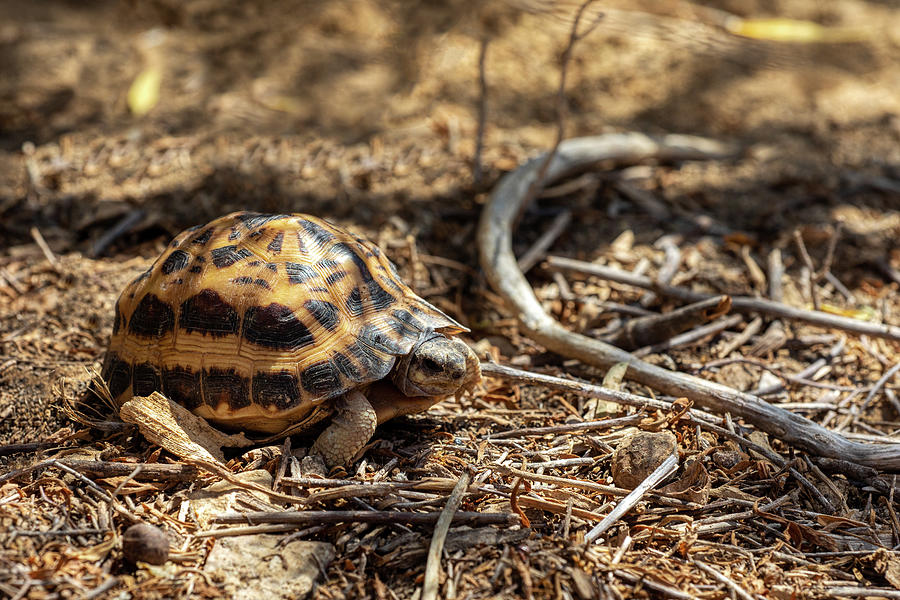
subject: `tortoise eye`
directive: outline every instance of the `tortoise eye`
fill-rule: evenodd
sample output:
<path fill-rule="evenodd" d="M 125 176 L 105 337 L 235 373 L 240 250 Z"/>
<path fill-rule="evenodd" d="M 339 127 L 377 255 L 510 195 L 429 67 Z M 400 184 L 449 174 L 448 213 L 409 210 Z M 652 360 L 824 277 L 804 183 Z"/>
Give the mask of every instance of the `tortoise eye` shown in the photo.
<path fill-rule="evenodd" d="M 442 366 L 436 361 L 430 358 L 426 358 L 421 361 L 421 364 L 425 370 L 434 373 L 438 373 L 443 371 Z"/>

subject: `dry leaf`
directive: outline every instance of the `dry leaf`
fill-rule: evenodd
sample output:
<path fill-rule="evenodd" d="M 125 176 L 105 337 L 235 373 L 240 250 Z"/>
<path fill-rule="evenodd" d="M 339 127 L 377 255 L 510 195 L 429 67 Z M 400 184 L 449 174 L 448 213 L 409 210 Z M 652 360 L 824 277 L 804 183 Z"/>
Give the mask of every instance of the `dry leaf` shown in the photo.
<path fill-rule="evenodd" d="M 202 460 L 225 463 L 222 447 L 246 447 L 254 444 L 242 434 L 228 435 L 213 428 L 203 419 L 193 414 L 183 407 L 171 401 L 157 391 L 147 397 L 135 397 L 124 403 L 120 409 L 120 417 L 123 421 L 137 425 L 145 438 L 181 458 Z"/>

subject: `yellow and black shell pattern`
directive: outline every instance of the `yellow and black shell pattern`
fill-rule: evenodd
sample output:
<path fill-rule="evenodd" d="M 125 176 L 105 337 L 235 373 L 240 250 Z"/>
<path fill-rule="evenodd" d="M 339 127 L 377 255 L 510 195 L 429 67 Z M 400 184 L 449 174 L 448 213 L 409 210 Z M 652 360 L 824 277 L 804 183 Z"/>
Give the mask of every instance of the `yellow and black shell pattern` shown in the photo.
<path fill-rule="evenodd" d="M 401 281 L 394 266 L 378 247 L 319 218 L 302 214 L 269 215 L 239 211 L 178 234 L 154 264 L 126 287 L 116 304 L 114 327 L 102 374 L 118 404 L 157 391 L 213 422 L 256 431 L 279 432 L 288 424 L 299 422 L 328 400 L 388 376 L 397 358 L 410 352 L 421 332 L 429 328 L 451 336 L 468 330 L 422 299 Z"/>

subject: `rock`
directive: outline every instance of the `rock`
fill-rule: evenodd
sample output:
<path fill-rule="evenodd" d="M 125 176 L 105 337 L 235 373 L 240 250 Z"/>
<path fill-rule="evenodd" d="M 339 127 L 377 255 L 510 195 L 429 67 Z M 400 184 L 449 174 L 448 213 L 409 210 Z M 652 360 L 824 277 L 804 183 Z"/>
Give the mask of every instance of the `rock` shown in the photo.
<path fill-rule="evenodd" d="M 195 518 L 202 528 L 207 528 L 215 517 L 226 512 L 233 510 L 235 506 L 239 506 L 238 499 L 256 506 L 261 510 L 269 510 L 276 511 L 284 509 L 270 502 L 270 497 L 261 491 L 245 489 L 227 481 L 219 481 L 207 487 L 191 492 L 188 496 Z M 247 483 L 255 483 L 270 490 L 273 483 L 272 475 L 267 471 L 261 469 L 234 474 L 236 478 Z"/>
<path fill-rule="evenodd" d="M 123 553 L 126 559 L 132 563 L 143 562 L 155 565 L 162 565 L 167 561 L 169 552 L 169 540 L 165 533 L 159 528 L 146 523 L 138 523 L 127 528 L 123 536 Z"/>
<path fill-rule="evenodd" d="M 334 546 L 327 543 L 301 540 L 293 541 L 281 547 L 276 546 L 285 536 L 265 534 L 219 538 L 207 559 L 204 570 L 223 582 L 223 596 L 235 600 L 251 600 L 262 598 L 267 600 L 296 599 L 304 598 L 312 589 L 320 573 L 320 567 L 325 568 L 335 556 Z"/>
<path fill-rule="evenodd" d="M 647 432 L 642 431 L 623 439 L 616 448 L 612 461 L 612 473 L 615 484 L 620 487 L 627 489 L 633 489 L 651 474 L 662 462 L 676 451 L 677 443 L 675 435 L 671 431 Z"/>

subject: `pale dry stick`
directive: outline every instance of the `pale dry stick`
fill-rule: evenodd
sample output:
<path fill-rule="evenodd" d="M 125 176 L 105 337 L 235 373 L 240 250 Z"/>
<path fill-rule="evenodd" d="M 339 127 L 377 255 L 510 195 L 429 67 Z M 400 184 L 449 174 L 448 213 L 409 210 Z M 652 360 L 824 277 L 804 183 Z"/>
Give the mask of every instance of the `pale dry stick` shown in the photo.
<path fill-rule="evenodd" d="M 447 267 L 459 271 L 467 273 L 473 276 L 479 276 L 477 270 L 467 265 L 451 259 L 444 257 L 427 254 L 419 252 L 418 257 L 422 263 L 429 264 L 434 264 Z"/>
<path fill-rule="evenodd" d="M 478 64 L 479 96 L 478 102 L 476 135 L 472 169 L 473 181 L 475 186 L 480 186 L 483 175 L 482 157 L 486 124 L 488 90 L 486 72 L 486 61 L 490 38 L 485 34 L 480 41 Z"/>
<path fill-rule="evenodd" d="M 756 289 L 761 291 L 766 288 L 766 278 L 764 273 L 751 254 L 749 245 L 741 245 L 741 256 L 747 270 L 748 274 Z"/>
<path fill-rule="evenodd" d="M 99 496 L 103 500 L 110 504 L 116 504 L 115 499 L 111 496 L 101 487 L 94 481 L 70 467 L 55 459 L 50 459 L 48 463 L 72 475 L 83 482 Z"/>
<path fill-rule="evenodd" d="M 238 487 L 249 490 L 260 492 L 268 496 L 270 499 L 292 504 L 304 505 L 308 504 L 306 498 L 285 494 L 274 491 L 254 482 L 244 481 L 237 477 L 222 465 L 205 460 L 199 459 L 186 459 L 186 462 L 201 468 L 221 478 Z"/>
<path fill-rule="evenodd" d="M 874 264 L 881 270 L 883 274 L 896 283 L 900 284 L 900 271 L 892 267 L 887 258 L 883 257 L 879 257 Z"/>
<path fill-rule="evenodd" d="M 810 402 L 800 401 L 798 402 L 779 402 L 778 405 L 782 408 L 792 411 L 813 412 L 836 410 L 836 404 L 829 402 Z"/>
<path fill-rule="evenodd" d="M 881 598 L 889 600 L 900 600 L 900 590 L 892 588 L 885 588 L 841 585 L 825 589 L 822 593 L 823 597 L 846 598 Z M 846 582 L 840 581 L 839 583 L 843 584 Z"/>
<path fill-rule="evenodd" d="M 120 583 L 120 578 L 114 576 L 109 578 L 101 584 L 89 591 L 86 590 L 81 597 L 85 600 L 91 600 L 95 598 L 103 596 L 108 591 Z"/>
<path fill-rule="evenodd" d="M 750 321 L 739 334 L 738 334 L 728 342 L 722 346 L 718 353 L 719 358 L 725 358 L 738 348 L 745 344 L 753 336 L 759 332 L 763 323 L 762 318 L 757 316 Z"/>
<path fill-rule="evenodd" d="M 805 272 L 808 289 L 813 306 L 816 311 L 820 310 L 820 303 L 818 294 L 815 267 L 811 257 L 808 252 L 799 229 L 794 229 L 793 236 L 802 260 L 806 268 Z"/>
<path fill-rule="evenodd" d="M 21 295 L 27 292 L 27 289 L 22 286 L 19 282 L 16 277 L 14 277 L 4 268 L 0 266 L 0 279 L 8 285 L 15 292 L 19 295 Z"/>
<path fill-rule="evenodd" d="M 522 466 L 526 464 L 530 464 L 536 467 L 544 469 L 553 468 L 579 466 L 587 466 L 592 465 L 598 461 L 598 458 L 590 457 L 579 457 L 575 458 L 570 458 L 555 460 L 539 461 L 531 463 L 524 462 L 517 465 Z"/>
<path fill-rule="evenodd" d="M 540 192 L 540 199 L 547 199 L 564 197 L 577 192 L 583 192 L 589 195 L 595 191 L 600 183 L 599 178 L 594 174 L 590 173 L 586 173 L 581 176 L 554 186 L 545 188 Z"/>
<path fill-rule="evenodd" d="M 837 244 L 843 231 L 844 223 L 841 219 L 836 224 L 831 236 L 830 237 L 825 259 L 824 259 L 822 267 L 816 274 L 817 280 L 822 278 L 828 273 L 830 273 L 831 268 L 835 254 Z"/>
<path fill-rule="evenodd" d="M 421 513 L 390 511 L 352 510 L 354 511 L 285 511 L 234 513 L 225 513 L 215 517 L 212 522 L 222 524 L 301 524 L 306 525 L 344 523 L 363 523 L 428 525 L 435 524 L 442 513 L 438 512 Z M 480 526 L 489 525 L 517 525 L 521 523 L 518 515 L 511 513 L 486 513 L 458 511 L 453 515 L 452 523 L 460 525 Z"/>
<path fill-rule="evenodd" d="M 558 272 L 554 272 L 552 277 L 558 288 L 559 292 L 559 296 L 562 300 L 568 302 L 573 301 L 577 298 L 572 292 L 564 276 Z"/>
<path fill-rule="evenodd" d="M 756 600 L 756 598 L 736 583 L 711 566 L 703 562 L 692 558 L 691 562 L 698 568 L 714 578 L 717 581 L 722 584 L 738 597 L 744 600 Z"/>
<path fill-rule="evenodd" d="M 450 524 L 469 486 L 470 475 L 468 471 L 463 471 L 455 485 L 440 516 L 434 528 L 434 533 L 431 537 L 431 543 L 428 547 L 428 556 L 425 562 L 425 579 L 422 583 L 422 600 L 436 600 L 440 583 L 441 567 L 441 553 L 444 549 L 444 542 L 447 538 L 447 533 L 450 529 Z"/>
<path fill-rule="evenodd" d="M 743 321 L 742 315 L 730 315 L 676 336 L 665 342 L 637 349 L 632 354 L 637 357 L 642 357 L 654 353 L 662 352 L 671 349 L 695 343 L 708 337 L 735 326 Z"/>
<path fill-rule="evenodd" d="M 143 469 L 143 464 L 138 464 L 129 475 L 126 476 L 111 493 L 112 498 L 113 497 L 117 496 L 126 485 L 131 481 L 138 476 Z"/>
<path fill-rule="evenodd" d="M 243 526 L 202 531 L 192 534 L 192 537 L 199 538 L 205 538 L 210 537 L 214 538 L 231 537 L 246 535 L 252 535 L 264 533 L 278 533 L 296 530 L 299 525 L 291 524 L 268 524 L 264 525 L 257 525 Z"/>
<path fill-rule="evenodd" d="M 630 534 L 626 534 L 620 544 L 610 561 L 608 567 L 616 567 L 622 560 L 627 552 L 632 547 L 634 540 Z M 606 574 L 607 582 L 611 587 L 614 583 L 614 579 L 613 572 L 611 571 Z"/>
<path fill-rule="evenodd" d="M 776 319 L 771 321 L 763 334 L 757 338 L 747 352 L 752 356 L 758 356 L 777 351 L 787 342 L 787 334 L 785 326 L 781 319 Z M 783 288 L 784 266 L 780 249 L 776 248 L 769 253 L 767 258 L 769 297 L 769 301 L 783 303 Z"/>
<path fill-rule="evenodd" d="M 818 359 L 801 371 L 793 375 L 788 375 L 784 377 L 790 381 L 802 382 L 807 380 L 828 363 L 832 361 L 843 352 L 846 343 L 846 339 L 841 337 L 838 342 L 829 349 L 827 356 Z M 749 393 L 758 396 L 764 396 L 779 392 L 785 388 L 784 383 L 780 383 L 761 388 L 757 388 Z M 763 369 L 767 367 L 760 365 Z"/>
<path fill-rule="evenodd" d="M 566 510 L 562 526 L 562 530 L 559 532 L 559 536 L 566 540 L 569 536 L 571 527 L 572 513 L 574 506 L 574 498 L 570 497 L 567 501 L 566 506 Z"/>
<path fill-rule="evenodd" d="M 682 253 L 670 236 L 666 235 L 659 239 L 654 245 L 663 249 L 664 253 L 664 262 L 657 272 L 656 281 L 658 285 L 668 285 L 672 280 L 680 267 L 682 259 Z M 644 307 L 648 307 L 653 305 L 657 302 L 658 296 L 652 291 L 647 291 L 640 299 L 639 304 Z"/>
<path fill-rule="evenodd" d="M 832 284 L 837 291 L 849 302 L 854 302 L 855 298 L 852 292 L 832 273 L 829 271 L 824 274 L 825 280 Z"/>
<path fill-rule="evenodd" d="M 616 496 L 627 496 L 632 490 L 599 484 L 592 481 L 573 479 L 531 472 L 501 464 L 496 463 L 488 466 L 490 470 L 509 476 L 521 477 L 521 479 L 565 487 L 569 487 Z M 680 499 L 660 492 L 649 492 L 648 496 L 653 497 L 655 502 L 669 506 L 675 506 L 685 509 L 701 508 L 698 504 Z"/>
<path fill-rule="evenodd" d="M 890 368 L 882 377 L 877 380 L 873 387 L 864 400 L 858 409 L 859 413 L 866 409 L 871 403 L 876 395 L 900 370 L 900 363 L 897 363 Z M 853 418 L 858 419 L 858 415 Z"/>
<path fill-rule="evenodd" d="M 372 476 L 372 482 L 377 483 L 384 479 L 390 472 L 399 462 L 399 458 L 395 457 L 390 460 L 376 472 Z"/>
<path fill-rule="evenodd" d="M 673 598 L 677 600 L 695 600 L 699 597 L 662 583 L 649 579 L 644 575 L 636 575 L 622 569 L 618 569 L 612 572 L 617 577 L 626 581 L 632 584 L 638 584 L 659 594 Z"/>
<path fill-rule="evenodd" d="M 617 330 L 600 338 L 604 341 L 625 349 L 639 348 L 665 342 L 682 333 L 702 324 L 707 323 L 729 312 L 731 305 L 730 297 L 723 295 L 698 302 L 682 306 L 666 313 L 651 313 L 629 320 Z"/>
<path fill-rule="evenodd" d="M 40 231 L 37 227 L 30 227 L 30 234 L 50 264 L 53 268 L 57 268 L 59 263 L 58 259 L 52 251 Z"/>
<path fill-rule="evenodd" d="M 349 486 L 343 486 L 310 493 L 307 497 L 307 502 L 311 504 L 315 502 L 323 503 L 335 500 L 355 497 L 359 498 L 366 497 L 381 497 L 402 491 L 414 486 L 414 482 L 387 482 L 383 483 L 355 485 Z"/>
<path fill-rule="evenodd" d="M 626 534 L 622 540 L 618 548 L 610 561 L 609 565 L 614 566 L 620 563 L 625 554 L 631 547 L 634 540 L 630 534 Z"/>
<path fill-rule="evenodd" d="M 200 472 L 197 468 L 190 465 L 178 464 L 135 463 L 124 463 L 105 461 L 96 461 L 69 459 L 59 459 L 60 463 L 64 464 L 84 474 L 102 478 L 124 476 L 136 480 L 187 481 L 193 479 Z"/>
<path fill-rule="evenodd" d="M 783 298 L 783 284 L 782 280 L 784 273 L 784 267 L 780 249 L 776 248 L 769 253 L 767 260 L 768 273 L 769 295 L 770 300 L 777 302 L 781 302 Z"/>
<path fill-rule="evenodd" d="M 550 512 L 559 515 L 572 514 L 570 515 L 587 521 L 598 522 L 602 521 L 607 515 L 579 508 L 573 506 L 570 511 L 567 503 L 547 499 L 533 495 L 522 495 L 517 497 L 517 502 L 521 507 L 532 508 Z"/>
<path fill-rule="evenodd" d="M 619 181 L 614 184 L 614 188 L 628 199 L 641 210 L 655 220 L 659 222 L 664 222 L 673 218 L 672 212 L 666 204 L 651 193 L 636 186 L 626 181 Z"/>
<path fill-rule="evenodd" d="M 354 480 L 347 480 L 289 477 L 285 476 L 282 481 L 293 486 L 317 488 L 333 488 L 356 487 L 362 489 L 370 487 L 378 489 L 392 489 L 401 494 L 412 494 L 416 492 L 450 492 L 455 484 L 454 480 L 443 478 L 428 478 L 416 481 L 401 481 L 373 482 Z M 496 493 L 485 486 L 474 486 L 470 487 L 469 492 L 475 492 Z"/>
<path fill-rule="evenodd" d="M 484 362 L 481 366 L 483 375 L 500 377 L 520 383 L 538 385 L 579 394 L 589 398 L 598 398 L 610 402 L 640 408 L 650 408 L 667 411 L 673 407 L 670 401 L 656 399 L 611 389 L 577 380 L 560 378 L 555 376 L 531 372 L 493 363 Z M 699 422 L 714 423 L 724 423 L 723 418 L 697 409 L 691 409 L 687 412 Z M 530 428 L 520 431 L 558 433 L 552 426 L 547 428 Z M 571 425 L 558 426 L 570 431 Z M 608 419 L 595 422 L 597 423 L 610 423 Z M 490 441 L 495 441 L 499 434 L 494 434 Z M 617 425 L 628 424 L 622 422 Z M 582 423 L 572 425 L 582 425 Z"/>
<path fill-rule="evenodd" d="M 760 313 L 804 322 L 824 328 L 832 328 L 900 342 L 900 327 L 863 321 L 822 312 L 795 308 L 775 301 L 745 296 L 732 296 L 732 310 L 744 313 Z M 696 302 L 716 295 L 697 292 L 682 287 L 672 286 L 659 286 L 649 277 L 640 276 L 618 269 L 563 257 L 550 256 L 545 260 L 550 267 L 593 275 L 616 282 L 647 289 L 652 289 L 667 296 L 687 302 Z"/>
<path fill-rule="evenodd" d="M 828 279 L 846 297 L 852 300 L 852 295 L 846 288 L 830 271 L 838 241 L 841 235 L 843 227 L 843 221 L 838 221 L 830 237 L 825 259 L 821 268 L 816 270 L 798 228 L 794 233 L 794 237 L 804 263 L 809 270 L 809 283 L 811 295 L 815 309 L 819 311 L 820 305 L 816 285 L 823 279 Z"/>
<path fill-rule="evenodd" d="M 607 429 L 631 425 L 639 422 L 646 416 L 637 414 L 619 418 L 591 421 L 554 426 L 523 428 L 494 433 L 483 437 L 487 440 L 500 439 L 519 436 L 539 436 L 551 434 L 572 433 L 577 433 Z"/>
<path fill-rule="evenodd" d="M 288 483 L 294 486 L 314 488 L 328 488 L 348 486 L 365 485 L 369 484 L 369 482 L 350 479 L 336 479 L 309 477 L 296 477 L 286 476 L 281 480 L 285 483 Z"/>
<path fill-rule="evenodd" d="M 543 259 L 549 249 L 556 240 L 565 230 L 571 222 L 572 213 L 569 209 L 561 212 L 556 216 L 547 229 L 535 242 L 518 260 L 519 267 L 522 272 L 526 273 L 539 262 Z"/>
<path fill-rule="evenodd" d="M 617 506 L 597 525 L 585 535 L 585 542 L 590 543 L 595 541 L 611 527 L 652 489 L 677 470 L 679 462 L 677 455 L 673 454 L 667 458 L 627 496 L 621 500 Z"/>

